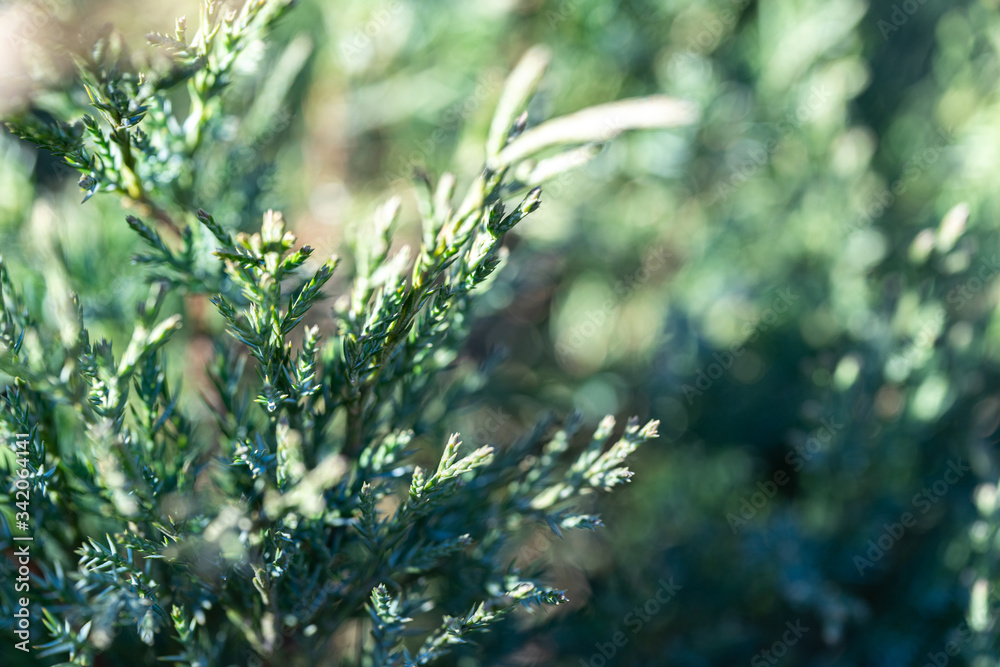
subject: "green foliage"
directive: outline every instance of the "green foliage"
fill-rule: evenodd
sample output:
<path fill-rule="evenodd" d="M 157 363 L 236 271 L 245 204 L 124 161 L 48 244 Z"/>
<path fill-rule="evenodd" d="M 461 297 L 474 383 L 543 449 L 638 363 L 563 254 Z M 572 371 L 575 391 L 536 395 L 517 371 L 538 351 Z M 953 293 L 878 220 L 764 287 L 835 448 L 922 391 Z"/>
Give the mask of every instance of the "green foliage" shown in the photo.
<path fill-rule="evenodd" d="M 212 2 L 204 6 L 198 31 L 189 39 L 182 19 L 173 36 L 153 34 L 149 40 L 171 52 L 168 66 L 140 71 L 111 32 L 77 63 L 80 81 L 97 118 L 76 107 L 62 116 L 27 113 L 8 126 L 80 172 L 85 198 L 115 192 L 140 213 L 124 220 L 147 248 L 133 259 L 148 286 L 121 354 L 108 339 L 92 340 L 80 300 L 49 286 L 58 316 L 37 320 L 0 259 L 0 370 L 5 380 L 0 432 L 6 444 L 29 433 L 27 456 L 15 458 L 4 448 L 2 510 L 5 550 L 28 524 L 34 537 L 29 607 L 49 638 L 31 637 L 38 656 L 74 665 L 131 664 L 223 665 L 281 660 L 292 665 L 341 660 L 372 665 L 427 665 L 519 609 L 565 603 L 565 593 L 515 564 L 511 550 L 533 525 L 548 525 L 554 531 L 601 526 L 597 516 L 575 513 L 586 495 L 628 482 L 627 456 L 656 435 L 656 422 L 630 420 L 616 439 L 614 418 L 607 417 L 575 461 L 570 458 L 579 418 L 558 428 L 548 419 L 510 446 L 465 448 L 457 434 L 447 440 L 436 467 L 426 469 L 410 461 L 435 444 L 423 421 L 432 398 L 445 394 L 452 410 L 469 395 L 449 372 L 470 330 L 471 312 L 507 255 L 505 236 L 540 206 L 541 184 L 596 155 L 598 145 L 631 128 L 679 126 L 695 119 L 692 106 L 663 97 L 607 104 L 529 127 L 524 110 L 549 60 L 540 48 L 528 52 L 503 91 L 487 142 L 485 164 L 462 198 L 455 198 L 456 176 L 418 177 L 422 239 L 412 261 L 405 248 L 390 254 L 399 200 L 381 206 L 370 229 L 360 232 L 353 272 L 330 326 L 316 313 L 338 266 L 334 257 L 315 265 L 311 247 L 299 246 L 280 213 L 267 211 L 258 232 L 232 232 L 197 205 L 204 200 L 195 174 L 210 158 L 227 83 L 246 44 L 282 16 L 289 3 L 255 0 L 222 16 Z M 206 324 L 178 304 L 209 295 L 229 335 L 216 338 L 205 385 L 170 366 L 177 331 Z M 15 481 L 25 467 L 30 501 L 27 522 L 15 521 Z M 0 606 L 6 624 L 21 604 L 5 583 Z M 176 87 L 185 82 L 187 114 L 178 115 Z M 201 412 L 189 394 L 215 388 Z M 360 626 L 367 637 L 348 649 L 344 639 Z M 0 562 L 5 582 L 13 581 L 17 565 Z"/>
<path fill-rule="evenodd" d="M 612 496 L 601 509 L 614 537 L 531 543 L 572 581 L 586 579 L 591 591 L 587 607 L 510 635 L 488 637 L 485 665 L 507 660 L 561 665 L 600 664 L 618 629 L 626 638 L 609 665 L 730 665 L 771 662 L 764 654 L 798 618 L 811 630 L 776 664 L 996 664 L 996 424 L 998 347 L 996 259 L 1000 202 L 993 178 L 998 48 L 992 36 L 1000 23 L 997 7 L 975 2 L 860 3 L 853 0 L 780 2 L 558 0 L 508 8 L 443 1 L 424 11 L 410 3 L 354 4 L 323 52 L 335 63 L 319 72 L 350 84 L 358 118 L 345 131 L 356 157 L 379 151 L 379 160 L 353 159 L 347 179 L 354 194 L 388 164 L 396 173 L 417 155 L 468 160 L 490 120 L 473 107 L 490 81 L 478 72 L 517 53 L 528 40 L 546 42 L 556 54 L 541 106 L 567 111 L 610 98 L 661 92 L 698 101 L 703 111 L 697 131 L 625 137 L 586 168 L 546 187 L 545 223 L 515 229 L 522 242 L 482 312 L 476 349 L 508 346 L 511 358 L 482 390 L 518 424 L 540 406 L 577 407 L 596 420 L 612 400 L 621 406 L 648 405 L 670 447 L 646 450 L 634 497 Z M 667 573 L 685 584 L 678 603 L 647 619 L 635 614 Z M 871 545 L 908 511 L 918 522 L 860 572 Z M 465 112 L 472 128 L 444 134 L 440 150 L 426 150 L 422 131 Z M 925 494 L 958 459 L 972 468 L 929 505 Z M 377 93 L 392 95 L 391 113 L 380 113 Z M 379 8 L 399 8 L 393 19 L 381 21 Z M 953 641 L 961 655 L 943 653 Z M 559 186 L 574 196 L 553 197 Z"/>
<path fill-rule="evenodd" d="M 179 312 L 183 322 L 157 354 L 162 370 L 142 390 L 161 397 L 152 413 L 136 393 L 147 359 L 131 375 L 124 424 L 165 437 L 161 459 L 179 465 L 170 512 L 221 516 L 236 498 L 312 520 L 337 500 L 293 493 L 327 459 L 333 489 L 359 469 L 356 507 L 336 519 L 330 549 L 353 543 L 356 562 L 399 545 L 415 573 L 353 589 L 359 611 L 330 635 L 321 623 L 274 631 L 277 657 L 316 649 L 315 661 L 350 662 L 363 649 L 374 664 L 448 645 L 439 665 L 855 665 L 996 664 L 997 651 L 997 426 L 1000 422 L 996 164 L 1000 11 L 991 3 L 936 0 L 920 2 L 670 0 L 497 2 L 304 0 L 272 22 L 278 3 L 260 8 L 229 68 L 223 96 L 210 96 L 193 124 L 189 72 L 205 66 L 174 34 L 170 7 L 102 3 L 15 3 L 30 44 L 21 59 L 49 80 L 25 91 L 30 105 L 11 119 L 25 131 L 49 132 L 49 150 L 0 135 L 0 247 L 11 282 L 4 289 L 3 344 L 39 373 L 4 398 L 20 432 L 40 429 L 13 458 L 38 467 L 32 483 L 58 489 L 59 512 L 31 566 L 54 589 L 31 594 L 95 610 L 87 619 L 34 614 L 32 632 L 59 648 L 42 665 L 104 645 L 96 664 L 131 664 L 149 657 L 137 622 L 150 610 L 126 595 L 91 604 L 72 584 L 80 547 L 97 556 L 111 533 L 119 558 L 97 578 L 144 581 L 146 557 L 181 529 L 132 538 L 81 483 L 67 497 L 62 480 L 88 477 L 90 425 L 70 407 L 92 391 L 73 371 L 81 310 L 90 341 L 111 340 L 116 361 L 132 340 L 137 302 L 163 300 L 152 326 Z M 499 200 L 472 243 L 504 237 L 492 258 L 503 266 L 468 293 L 451 276 L 468 251 L 439 273 L 409 331 L 381 353 L 404 311 L 422 248 L 437 248 L 438 211 L 457 211 L 472 179 L 542 119 L 618 99 L 663 94 L 698 102 L 699 122 L 683 129 L 628 134 L 612 142 L 556 147 L 507 171 Z M 418 492 L 456 509 L 466 480 L 483 485 L 513 439 L 527 430 L 528 458 L 482 520 L 495 522 L 515 495 L 531 518 L 509 534 L 492 581 L 503 583 L 512 560 L 525 578 L 566 593 L 570 602 L 530 615 L 514 611 L 460 645 L 446 640 L 484 602 L 483 615 L 508 607 L 473 564 L 492 546 L 454 516 L 425 542 L 410 545 L 391 521 L 410 496 L 431 481 L 451 433 L 463 434 L 454 464 L 486 445 L 495 447 L 492 462 Z M 101 80 L 101 71 L 62 79 L 44 60 L 118 8 L 128 39 L 105 33 L 104 71 L 116 64 L 131 104 L 95 88 L 124 120 L 149 107 L 128 136 L 148 203 L 78 188 L 79 171 L 55 155 L 111 155 L 108 179 L 118 178 L 116 134 L 81 84 Z M 275 310 L 256 313 L 217 250 L 241 256 L 269 210 L 281 210 L 299 238 L 279 262 L 310 244 L 314 254 L 281 282 Z M 191 661 L 213 650 L 202 630 L 228 624 L 238 632 L 218 655 L 219 664 L 257 665 L 242 630 L 252 613 L 230 621 L 220 607 L 164 601 L 166 557 L 151 561 L 157 603 L 171 618 L 149 613 L 169 656 L 192 644 Z M 594 450 L 587 425 L 624 412 L 658 416 L 663 445 L 639 449 L 629 492 L 561 510 L 560 495 L 617 478 L 609 444 L 627 438 L 625 422 Z M 187 545 L 182 589 L 225 572 L 223 555 L 239 559 L 241 531 L 242 506 L 212 528 L 211 549 Z M 294 297 L 334 252 L 342 258 L 318 300 L 280 344 L 257 325 L 284 321 Z M 323 571 L 298 596 L 300 616 L 338 610 L 346 598 Z M 220 296 L 232 307 L 237 327 L 278 353 L 274 368 L 263 369 L 211 301 Z M 240 574 L 256 601 L 261 590 L 285 604 L 287 575 Z M 173 148 L 140 159 L 138 129 L 149 136 L 165 114 Z M 544 182 L 544 205 L 523 225 L 511 216 L 541 177 L 575 165 Z M 147 100 L 129 93 L 135 71 L 167 83 Z M 774 647 L 791 627 L 807 629 L 779 660 Z M 10 642 L 0 642 L 0 664 L 25 662 Z M 227 61 L 220 27 L 207 66 Z M 127 55 L 151 26 L 169 34 Z M 522 93 L 502 95 L 504 74 L 525 53 L 511 80 Z M 132 607 L 130 624 L 108 632 L 113 614 Z M 41 408 L 27 393 L 66 392 Z M 619 124 L 609 119 L 588 136 L 599 142 Z M 327 396 L 327 375 L 335 367 L 343 385 Z M 325 426 L 302 426 L 336 404 Z M 581 413 L 558 425 L 537 415 Z M 83 116 L 93 116 L 104 138 L 89 134 Z M 199 133 L 196 151 L 185 149 L 188 127 Z M 51 432 L 64 434 L 52 466 Z M 416 202 L 407 187 L 417 167 Z M 404 196 L 385 202 L 387 184 Z"/>

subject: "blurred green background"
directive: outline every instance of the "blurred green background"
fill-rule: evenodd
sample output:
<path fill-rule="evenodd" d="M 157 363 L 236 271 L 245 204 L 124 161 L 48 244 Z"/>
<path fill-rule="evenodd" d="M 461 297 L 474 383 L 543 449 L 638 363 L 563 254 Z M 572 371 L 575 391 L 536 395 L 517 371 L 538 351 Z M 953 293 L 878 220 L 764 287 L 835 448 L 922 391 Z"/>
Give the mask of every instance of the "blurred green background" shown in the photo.
<path fill-rule="evenodd" d="M 533 120 L 628 96 L 664 93 L 695 101 L 703 108 L 699 125 L 675 131 L 633 133 L 613 143 L 593 163 L 545 188 L 542 210 L 517 230 L 510 262 L 482 307 L 456 377 L 499 352 L 507 356 L 462 415 L 426 415 L 425 433 L 461 430 L 469 441 L 509 442 L 547 411 L 581 410 L 593 426 L 605 412 L 661 419 L 661 440 L 637 454 L 633 484 L 598 504 L 606 529 L 556 540 L 542 525 L 511 558 L 545 564 L 572 602 L 547 615 L 518 617 L 451 659 L 454 665 L 995 665 L 1000 663 L 990 595 L 1000 580 L 997 540 L 997 428 L 1000 423 L 1000 282 L 1000 97 L 1000 9 L 997 2 L 788 0 L 406 2 L 305 0 L 284 20 L 268 46 L 249 54 L 229 96 L 229 119 L 213 139 L 217 149 L 194 172 L 201 205 L 230 227 L 253 228 L 266 208 L 281 208 L 304 242 L 329 253 L 364 231 L 379 200 L 405 190 L 414 166 L 454 171 L 467 183 L 481 166 L 483 141 L 504 76 L 528 46 L 541 42 L 554 49 L 553 65 L 532 108 Z M 0 246 L 39 317 L 49 316 L 53 289 L 78 291 L 95 335 L 119 338 L 144 288 L 128 258 L 140 248 L 118 201 L 98 196 L 82 206 L 75 176 L 32 147 L 3 135 L 0 148 Z M 174 14 L 196 15 L 194 4 L 66 2 L 34 5 L 52 8 L 42 37 L 72 18 L 86 31 L 111 19 L 140 53 L 144 32 L 171 30 Z M 172 349 L 194 384 L 221 326 L 201 301 L 178 297 L 174 307 L 207 312 Z M 6 53 L 8 81 L 59 79 L 59 68 Z M 397 242 L 419 239 L 411 197 Z"/>

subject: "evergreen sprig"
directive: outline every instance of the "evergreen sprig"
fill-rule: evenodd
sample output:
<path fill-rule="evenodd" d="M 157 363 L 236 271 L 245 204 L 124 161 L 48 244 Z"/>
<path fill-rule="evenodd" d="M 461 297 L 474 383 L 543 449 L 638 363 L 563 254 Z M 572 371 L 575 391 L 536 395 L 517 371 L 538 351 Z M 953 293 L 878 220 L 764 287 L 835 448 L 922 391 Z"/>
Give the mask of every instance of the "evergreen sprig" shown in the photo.
<path fill-rule="evenodd" d="M 252 0 L 234 14 L 205 3 L 199 29 L 190 39 L 182 20 L 173 34 L 149 37 L 172 55 L 163 71 L 138 72 L 120 43 L 108 36 L 79 65 L 81 84 L 101 121 L 87 115 L 44 123 L 27 115 L 11 126 L 82 173 L 84 190 L 122 194 L 140 210 L 124 220 L 150 250 L 136 258 L 151 285 L 124 352 L 117 356 L 107 340 L 93 343 L 78 306 L 56 331 L 34 321 L 0 260 L 0 369 L 5 381 L 0 437 L 11 443 L 15 433 L 31 432 L 30 477 L 35 535 L 47 561 L 33 601 L 41 610 L 49 640 L 39 647 L 73 665 L 91 665 L 100 652 L 130 650 L 130 664 L 151 664 L 154 657 L 178 665 L 245 664 L 251 655 L 302 665 L 331 650 L 330 639 L 362 620 L 371 632 L 360 648 L 369 665 L 427 665 L 517 609 L 562 604 L 566 594 L 518 572 L 509 555 L 523 529 L 540 522 L 556 531 L 601 526 L 599 517 L 574 511 L 584 495 L 628 482 L 627 456 L 656 435 L 656 422 L 631 421 L 608 449 L 616 424 L 609 416 L 575 460 L 569 460 L 581 422 L 575 415 L 554 431 L 548 419 L 511 446 L 464 449 L 457 433 L 447 441 L 433 471 L 410 463 L 414 454 L 433 445 L 421 430 L 430 396 L 450 386 L 446 371 L 459 355 L 476 301 L 506 257 L 505 237 L 541 206 L 542 183 L 596 155 L 596 146 L 633 127 L 666 127 L 692 121 L 692 107 L 666 98 L 616 103 L 532 126 L 523 110 L 545 70 L 547 53 L 530 50 L 504 89 L 487 143 L 484 166 L 462 198 L 455 198 L 456 177 L 417 175 L 423 238 L 417 250 L 390 252 L 400 205 L 393 199 L 378 209 L 366 243 L 355 243 L 355 269 L 331 325 L 317 311 L 338 265 L 334 257 L 315 263 L 311 247 L 300 246 L 279 212 L 268 211 L 257 233 L 233 233 L 192 202 L 194 189 L 177 176 L 212 146 L 210 133 L 235 61 L 250 39 L 274 23 L 289 3 Z M 172 386 L 169 364 L 181 350 L 172 337 L 191 322 L 183 311 L 161 316 L 174 292 L 210 295 L 229 336 L 216 340 L 206 393 L 215 421 L 196 421 L 184 388 Z M 175 116 L 165 90 L 186 80 L 191 107 L 186 118 Z M 444 600 L 442 584 L 457 573 L 463 590 Z M 14 479 L 16 463 L 9 455 L 0 459 L 4 480 Z M 0 495 L 3 519 L 9 523 L 10 483 Z M 16 601 L 5 592 L 0 601 L 4 618 L 10 618 Z M 3 559 L 0 572 L 9 579 L 11 564 Z"/>

